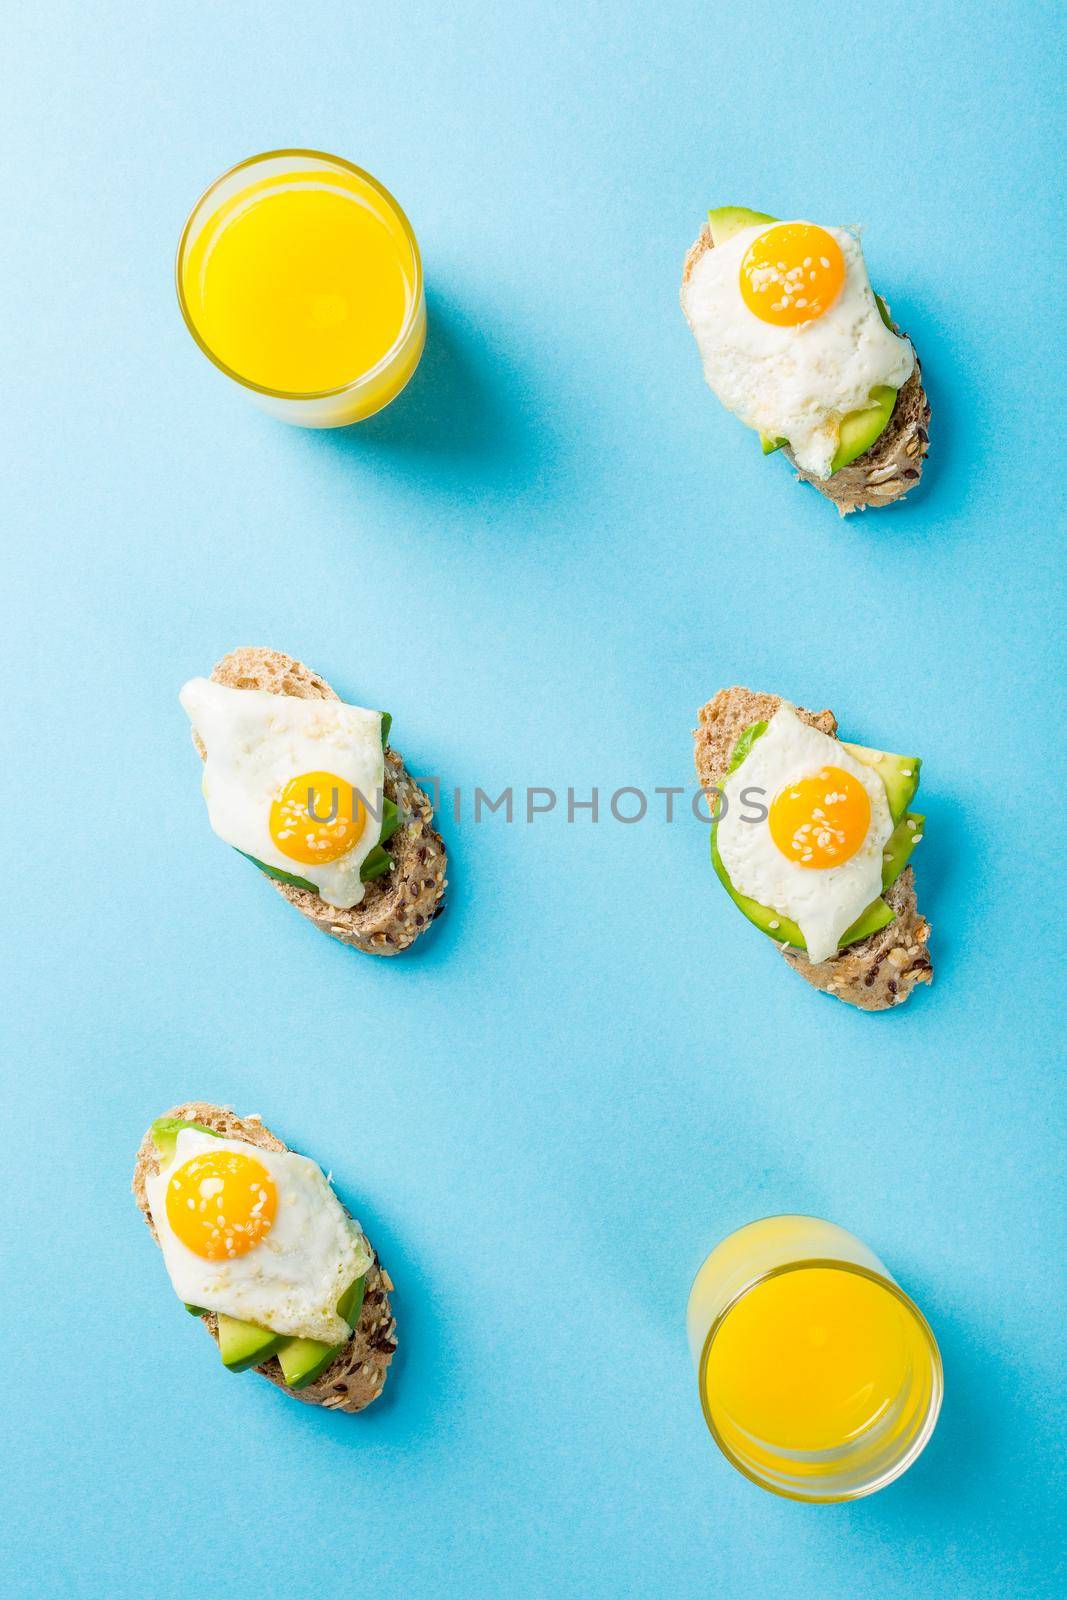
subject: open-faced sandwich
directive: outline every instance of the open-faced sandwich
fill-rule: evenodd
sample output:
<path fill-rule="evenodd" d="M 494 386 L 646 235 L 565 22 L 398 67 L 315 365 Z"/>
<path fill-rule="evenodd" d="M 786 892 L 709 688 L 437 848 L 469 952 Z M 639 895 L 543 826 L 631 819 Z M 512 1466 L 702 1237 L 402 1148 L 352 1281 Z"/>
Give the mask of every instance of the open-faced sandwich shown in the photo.
<path fill-rule="evenodd" d="M 205 764 L 202 786 L 213 830 L 267 875 L 285 898 L 322 931 L 365 952 L 391 956 L 409 947 L 441 912 L 446 879 L 446 847 L 432 826 L 432 805 L 389 744 L 390 716 L 342 702 L 325 681 L 300 663 L 276 651 L 250 647 L 236 650 L 219 661 L 209 678 L 192 679 L 179 695 L 192 725 L 194 742 Z"/>
<path fill-rule="evenodd" d="M 896 501 L 918 483 L 929 441 L 930 408 L 921 383 L 919 362 L 908 339 L 900 334 L 884 301 L 871 290 L 860 240 L 854 230 L 799 221 L 781 222 L 766 214 L 733 207 L 715 209 L 685 258 L 681 303 L 698 346 L 707 383 L 727 409 L 759 433 L 765 454 L 782 449 L 803 478 L 836 504 L 842 514 Z"/>
<path fill-rule="evenodd" d="M 393 1286 L 358 1224 L 345 1211 L 318 1165 L 292 1152 L 254 1116 L 241 1119 L 228 1109 L 203 1103 L 185 1103 L 153 1122 L 138 1151 L 132 1184 L 137 1203 L 162 1253 L 174 1290 L 189 1312 L 200 1318 L 217 1343 L 223 1365 L 234 1372 L 253 1369 L 298 1400 L 348 1412 L 360 1411 L 380 1395 L 397 1342 L 388 1293 Z"/>
<path fill-rule="evenodd" d="M 917 984 L 932 982 L 928 924 L 917 912 L 911 854 L 923 835 L 924 817 L 910 810 L 919 782 L 920 758 L 894 755 L 837 740 L 837 721 L 828 709 L 814 715 L 774 696 L 736 687 L 720 690 L 700 711 L 694 746 L 697 774 L 712 809 L 711 850 L 715 872 L 740 911 L 778 945 L 789 964 L 814 987 L 865 1010 L 883 1010 L 903 1003 Z"/>

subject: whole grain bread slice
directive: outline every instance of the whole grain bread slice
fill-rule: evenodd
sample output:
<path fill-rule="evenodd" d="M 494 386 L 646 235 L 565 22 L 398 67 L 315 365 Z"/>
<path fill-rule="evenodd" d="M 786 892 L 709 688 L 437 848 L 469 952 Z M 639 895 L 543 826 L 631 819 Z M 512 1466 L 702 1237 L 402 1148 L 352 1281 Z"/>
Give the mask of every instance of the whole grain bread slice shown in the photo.
<path fill-rule="evenodd" d="M 360 1412 L 380 1395 L 397 1345 L 396 1328 L 388 1295 L 394 1286 L 368 1242 L 373 1262 L 366 1276 L 365 1294 L 358 1324 L 330 1366 L 312 1383 L 296 1391 L 285 1383 L 278 1360 L 273 1357 L 254 1370 L 297 1401 L 351 1413 Z M 187 1102 L 171 1108 L 167 1117 L 199 1122 L 227 1139 L 240 1140 L 263 1149 L 280 1152 L 288 1147 L 265 1127 L 258 1116 L 238 1117 L 231 1109 L 201 1102 Z M 153 1237 L 158 1241 L 149 1206 L 145 1181 L 160 1170 L 157 1154 L 150 1130 L 143 1138 L 137 1154 L 132 1183 L 135 1200 Z M 217 1317 L 208 1311 L 199 1319 L 218 1343 Z"/>
<path fill-rule="evenodd" d="M 824 481 L 799 467 L 788 445 L 783 452 L 797 471 L 798 476 L 835 504 L 841 515 L 875 506 L 883 506 L 903 497 L 919 483 L 929 446 L 930 405 L 921 382 L 921 366 L 917 353 L 915 368 L 899 392 L 890 421 L 872 447 Z M 684 288 L 700 258 L 714 247 L 710 227 L 706 224 L 685 257 L 682 282 Z M 900 335 L 901 329 L 894 323 L 894 330 Z"/>
<path fill-rule="evenodd" d="M 786 960 L 809 984 L 865 1011 L 887 1010 L 905 1001 L 918 983 L 932 983 L 932 966 L 928 950 L 930 926 L 917 912 L 913 870 L 909 865 L 883 895 L 895 914 L 892 922 L 866 939 L 849 946 L 827 961 L 813 965 L 804 952 L 780 944 L 779 948 Z M 737 739 L 752 722 L 769 721 L 782 703 L 780 696 L 734 687 L 721 690 L 700 709 L 694 737 L 696 774 L 710 802 L 727 775 L 730 758 Z M 829 709 L 814 713 L 796 707 L 798 717 L 831 737 L 837 737 L 837 721 Z"/>
<path fill-rule="evenodd" d="M 401 755 L 388 745 L 385 752 L 385 795 L 396 803 L 403 821 L 387 845 L 396 865 L 385 875 L 366 884 L 363 901 L 350 909 L 333 908 L 313 892 L 269 879 L 275 889 L 322 932 L 366 953 L 387 956 L 401 952 L 422 935 L 443 909 L 447 864 L 445 844 L 432 826 L 433 812 L 429 798 L 406 771 Z M 339 699 L 325 680 L 298 661 L 278 651 L 257 647 L 242 647 L 222 657 L 211 673 L 212 681 L 237 689 L 251 689 L 308 699 Z M 195 733 L 194 742 L 203 760 L 206 751 Z"/>

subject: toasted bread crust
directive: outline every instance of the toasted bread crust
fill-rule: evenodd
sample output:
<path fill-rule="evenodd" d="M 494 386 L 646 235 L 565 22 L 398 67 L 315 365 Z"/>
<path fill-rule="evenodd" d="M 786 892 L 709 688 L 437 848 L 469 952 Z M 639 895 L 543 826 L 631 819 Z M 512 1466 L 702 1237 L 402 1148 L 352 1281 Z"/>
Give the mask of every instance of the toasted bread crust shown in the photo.
<path fill-rule="evenodd" d="M 367 884 L 362 902 L 347 910 L 331 906 L 314 893 L 267 878 L 274 888 L 317 928 L 343 943 L 370 954 L 391 956 L 409 947 L 442 911 L 448 863 L 444 843 L 432 826 L 433 812 L 429 798 L 408 774 L 401 756 L 390 745 L 385 752 L 385 795 L 396 803 L 406 820 L 393 835 L 388 847 L 396 863 L 388 874 Z M 284 653 L 258 647 L 242 647 L 218 661 L 211 674 L 212 681 L 238 689 L 254 689 L 306 699 L 339 699 L 323 678 Z M 194 740 L 202 759 L 206 753 L 194 734 Z"/>
<path fill-rule="evenodd" d="M 396 1327 L 387 1293 L 394 1286 L 368 1243 L 374 1261 L 366 1276 L 366 1287 L 359 1323 L 333 1363 L 313 1383 L 294 1391 L 284 1381 L 278 1361 L 273 1358 L 254 1370 L 297 1401 L 351 1413 L 361 1411 L 381 1394 L 396 1345 Z M 262 1124 L 258 1116 L 240 1118 L 231 1109 L 200 1102 L 188 1102 L 172 1108 L 164 1115 L 202 1123 L 225 1138 L 244 1141 L 264 1149 L 281 1152 L 288 1147 Z M 137 1153 L 132 1185 L 136 1202 L 153 1237 L 158 1241 L 147 1198 L 146 1179 L 160 1170 L 151 1133 L 147 1131 Z M 217 1343 L 217 1318 L 208 1312 L 200 1319 Z"/>
<path fill-rule="evenodd" d="M 908 865 L 884 896 L 895 913 L 892 923 L 820 964 L 811 963 L 804 952 L 782 945 L 778 947 L 789 964 L 811 985 L 865 1011 L 887 1010 L 904 1002 L 918 983 L 932 983 L 932 967 L 928 949 L 930 926 L 917 912 L 913 869 Z M 769 721 L 781 704 L 781 697 L 734 686 L 720 691 L 698 711 L 698 726 L 694 733 L 694 753 L 698 779 L 706 794 L 722 785 L 733 748 L 744 729 L 756 721 Z M 828 709 L 814 714 L 797 707 L 799 718 L 832 737 L 837 737 L 837 721 Z"/>
<path fill-rule="evenodd" d="M 903 497 L 919 483 L 929 446 L 930 405 L 921 382 L 921 366 L 917 353 L 915 368 L 898 395 L 890 421 L 872 447 L 825 481 L 798 467 L 788 445 L 782 451 L 796 469 L 798 477 L 834 503 L 842 516 L 870 507 L 883 506 Z M 682 281 L 683 289 L 700 258 L 714 246 L 707 223 L 685 256 Z M 894 331 L 902 333 L 894 322 Z"/>

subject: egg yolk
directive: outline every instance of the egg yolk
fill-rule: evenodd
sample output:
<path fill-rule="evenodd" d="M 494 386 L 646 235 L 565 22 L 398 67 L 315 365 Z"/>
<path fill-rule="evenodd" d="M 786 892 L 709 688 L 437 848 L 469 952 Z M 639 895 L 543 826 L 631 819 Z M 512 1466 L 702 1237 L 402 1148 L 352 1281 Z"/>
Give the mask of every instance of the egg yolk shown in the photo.
<path fill-rule="evenodd" d="M 212 1262 L 243 1256 L 262 1242 L 272 1227 L 277 1206 L 277 1189 L 267 1169 L 255 1158 L 231 1151 L 225 1150 L 197 1155 L 176 1168 L 166 1190 L 166 1214 L 173 1233 L 193 1254 Z"/>
<path fill-rule="evenodd" d="M 272 802 L 269 821 L 271 837 L 280 852 L 293 861 L 310 865 L 333 862 L 348 853 L 361 838 L 366 822 L 366 807 L 352 785 L 333 774 L 317 771 L 299 775 L 290 780 Z"/>
<path fill-rule="evenodd" d="M 871 803 L 865 788 L 859 780 L 839 767 L 825 766 L 813 775 L 786 785 L 776 796 L 769 809 L 769 827 L 773 843 L 787 859 L 804 868 L 824 869 L 840 865 L 855 855 L 864 843 L 871 822 Z"/>
<path fill-rule="evenodd" d="M 794 326 L 817 319 L 828 311 L 842 290 L 846 273 L 844 257 L 838 242 L 825 230 L 810 223 L 778 224 L 760 235 L 747 250 L 740 268 L 740 290 L 746 306 L 758 319 L 776 326 Z"/>

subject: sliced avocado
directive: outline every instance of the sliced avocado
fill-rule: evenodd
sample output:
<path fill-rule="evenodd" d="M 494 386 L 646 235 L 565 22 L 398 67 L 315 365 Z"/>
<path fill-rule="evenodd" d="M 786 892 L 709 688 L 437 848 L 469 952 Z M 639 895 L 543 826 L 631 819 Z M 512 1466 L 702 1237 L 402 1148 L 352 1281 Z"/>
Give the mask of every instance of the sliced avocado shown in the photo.
<path fill-rule="evenodd" d="M 217 1137 L 216 1131 L 195 1121 L 169 1117 L 156 1118 L 151 1125 L 150 1131 L 157 1152 L 166 1162 L 173 1158 L 178 1134 L 183 1129 L 193 1129 Z"/>
<path fill-rule="evenodd" d="M 896 914 L 883 898 L 878 897 L 845 932 L 840 941 L 839 950 L 860 941 L 890 924 L 894 919 Z"/>
<path fill-rule="evenodd" d="M 718 852 L 716 840 L 716 827 L 713 826 L 711 840 L 711 858 L 715 873 L 735 904 L 750 921 L 778 943 L 786 943 L 798 949 L 806 949 L 804 937 L 796 923 L 783 915 L 741 894 L 735 889 Z"/>
<path fill-rule="evenodd" d="M 194 1316 L 200 1317 L 204 1315 L 204 1308 L 185 1302 L 183 1302 L 185 1308 L 188 1313 Z"/>
<path fill-rule="evenodd" d="M 286 1383 L 291 1389 L 299 1389 L 309 1384 L 322 1374 L 343 1348 L 343 1344 L 332 1345 L 306 1338 L 291 1338 L 283 1341 L 277 1353 Z M 365 1291 L 365 1275 L 351 1283 L 337 1304 L 338 1314 L 354 1329 L 359 1322 Z"/>
<path fill-rule="evenodd" d="M 843 746 L 856 760 L 876 771 L 884 784 L 893 824 L 900 823 L 918 788 L 921 760 L 917 757 L 896 755 L 842 741 Z"/>
<path fill-rule="evenodd" d="M 880 385 L 871 389 L 871 404 L 866 408 L 848 413 L 841 419 L 838 447 L 831 463 L 831 475 L 849 464 L 872 447 L 891 419 L 896 402 L 898 391 L 890 386 Z M 776 452 L 788 444 L 788 440 L 771 438 L 761 433 L 760 438 L 763 455 Z"/>
<path fill-rule="evenodd" d="M 739 207 L 726 206 L 708 210 L 708 220 L 714 246 L 720 247 L 736 234 L 744 229 L 763 223 L 772 223 L 779 220 L 770 215 Z"/>
<path fill-rule="evenodd" d="M 392 720 L 391 714 L 387 712 L 380 713 L 381 719 L 381 739 L 383 750 L 387 747 L 389 735 L 391 730 Z"/>
<path fill-rule="evenodd" d="M 732 774 L 743 762 L 749 754 L 756 740 L 766 732 L 768 725 L 767 721 L 757 721 L 746 728 L 735 743 L 727 770 L 727 775 Z"/>
<path fill-rule="evenodd" d="M 711 853 L 714 870 L 733 901 L 751 922 L 779 944 L 784 943 L 801 950 L 807 949 L 804 937 L 796 923 L 783 915 L 739 893 L 734 887 L 718 853 L 713 826 L 711 844 Z M 841 937 L 839 949 L 863 939 L 891 922 L 896 914 L 883 899 L 877 898 Z"/>
<path fill-rule="evenodd" d="M 923 837 L 925 818 L 919 814 L 908 812 L 902 819 L 888 840 L 883 855 L 883 890 L 888 889 L 900 875 L 907 863 L 917 842 Z"/>
<path fill-rule="evenodd" d="M 872 388 L 870 395 L 871 404 L 868 408 L 847 413 L 840 424 L 838 448 L 831 462 L 831 474 L 835 473 L 869 449 L 884 430 L 892 415 L 898 391 L 886 384 Z"/>
<path fill-rule="evenodd" d="M 277 1334 L 251 1323 L 239 1320 L 220 1313 L 217 1318 L 219 1348 L 223 1364 L 231 1371 L 238 1372 L 260 1365 L 278 1350 L 284 1339 L 284 1335 Z"/>
<path fill-rule="evenodd" d="M 335 1358 L 342 1346 L 331 1346 L 315 1340 L 303 1338 L 292 1338 L 284 1341 L 277 1353 L 283 1376 L 287 1385 L 296 1391 L 308 1385 L 321 1375 Z"/>

